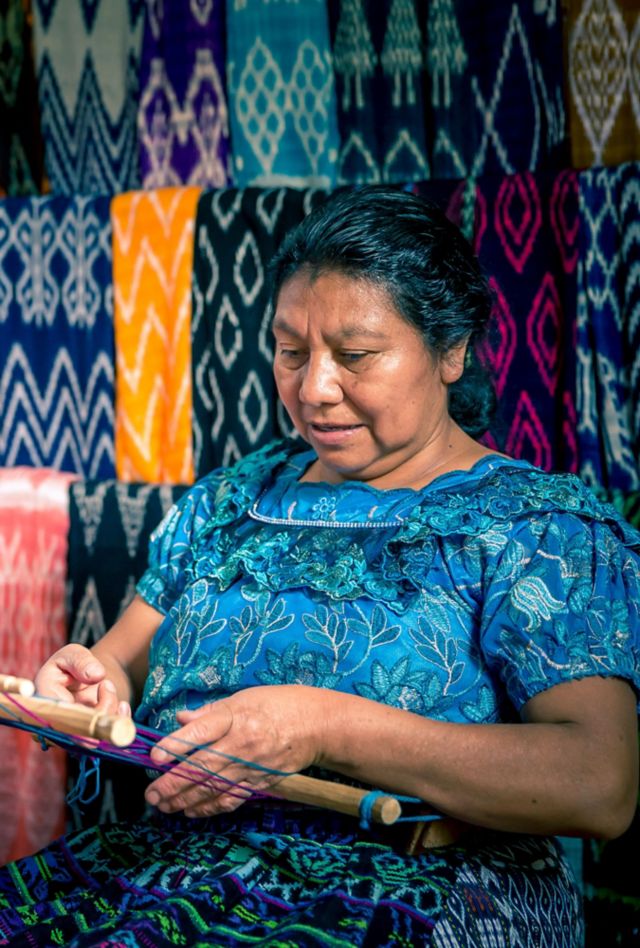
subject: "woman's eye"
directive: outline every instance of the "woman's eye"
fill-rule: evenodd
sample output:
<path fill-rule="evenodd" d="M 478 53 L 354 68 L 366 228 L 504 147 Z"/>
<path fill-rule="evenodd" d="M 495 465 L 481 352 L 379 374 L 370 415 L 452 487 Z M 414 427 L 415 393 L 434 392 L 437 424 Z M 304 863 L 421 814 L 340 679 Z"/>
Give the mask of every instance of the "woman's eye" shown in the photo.
<path fill-rule="evenodd" d="M 297 349 L 280 349 L 279 354 L 281 358 L 288 362 L 297 362 L 301 361 L 304 357 L 304 351 Z"/>
<path fill-rule="evenodd" d="M 341 353 L 341 357 L 345 362 L 350 363 L 356 362 L 363 359 L 369 353 L 366 351 L 358 351 L 348 350 Z"/>

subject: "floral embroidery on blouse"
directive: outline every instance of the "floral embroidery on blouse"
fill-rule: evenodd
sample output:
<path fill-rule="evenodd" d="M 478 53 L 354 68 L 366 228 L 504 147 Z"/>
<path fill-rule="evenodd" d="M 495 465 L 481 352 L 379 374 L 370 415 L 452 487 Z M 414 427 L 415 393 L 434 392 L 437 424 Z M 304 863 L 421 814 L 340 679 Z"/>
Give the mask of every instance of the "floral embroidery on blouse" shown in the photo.
<path fill-rule="evenodd" d="M 298 683 L 347 691 L 443 720 L 478 722 L 513 720 L 528 698 L 557 683 L 589 675 L 618 675 L 640 688 L 640 536 L 572 475 L 549 475 L 527 464 L 490 455 L 470 469 L 442 476 L 422 490 L 379 490 L 357 481 L 336 485 L 299 482 L 299 477 L 316 455 L 281 441 L 203 479 L 182 497 L 152 536 L 149 568 L 138 585 L 139 594 L 166 616 L 151 644 L 149 677 L 137 718 L 165 730 L 175 726 L 175 712 L 255 685 Z"/>

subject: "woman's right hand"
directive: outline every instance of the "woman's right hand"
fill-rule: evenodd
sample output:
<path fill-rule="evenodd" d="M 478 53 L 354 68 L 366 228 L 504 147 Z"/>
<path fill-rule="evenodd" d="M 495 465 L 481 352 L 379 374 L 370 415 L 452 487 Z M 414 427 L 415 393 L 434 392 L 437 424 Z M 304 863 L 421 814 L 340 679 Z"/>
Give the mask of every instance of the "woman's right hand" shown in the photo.
<path fill-rule="evenodd" d="M 115 685 L 107 676 L 106 669 L 96 656 L 87 648 L 78 644 L 69 644 L 56 651 L 41 667 L 35 677 L 36 695 L 50 697 L 95 708 L 108 714 L 130 714 L 130 707 L 126 701 L 119 701 Z"/>

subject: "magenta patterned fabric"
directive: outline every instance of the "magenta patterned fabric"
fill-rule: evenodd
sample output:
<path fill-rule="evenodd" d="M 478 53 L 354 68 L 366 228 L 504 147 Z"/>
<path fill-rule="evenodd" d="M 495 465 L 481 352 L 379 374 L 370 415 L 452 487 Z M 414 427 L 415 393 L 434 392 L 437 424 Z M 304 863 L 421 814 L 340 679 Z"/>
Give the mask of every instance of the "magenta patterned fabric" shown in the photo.
<path fill-rule="evenodd" d="M 478 353 L 494 377 L 501 412 L 486 442 L 519 459 L 525 459 L 547 470 L 558 469 L 574 472 L 578 469 L 575 398 L 576 278 L 579 230 L 577 171 L 567 170 L 556 173 L 525 173 L 477 180 L 474 244 L 495 296 L 494 324 L 489 338 Z"/>

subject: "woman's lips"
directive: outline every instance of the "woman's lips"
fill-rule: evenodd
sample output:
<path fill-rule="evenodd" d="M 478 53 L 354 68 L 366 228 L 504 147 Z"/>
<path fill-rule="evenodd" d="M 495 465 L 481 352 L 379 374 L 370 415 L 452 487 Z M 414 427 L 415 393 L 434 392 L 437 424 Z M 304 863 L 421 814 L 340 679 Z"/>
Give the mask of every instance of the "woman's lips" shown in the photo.
<path fill-rule="evenodd" d="M 326 445 L 340 444 L 348 440 L 357 432 L 365 426 L 360 424 L 346 425 L 333 425 L 327 424 L 309 423 L 309 428 L 314 440 Z"/>

